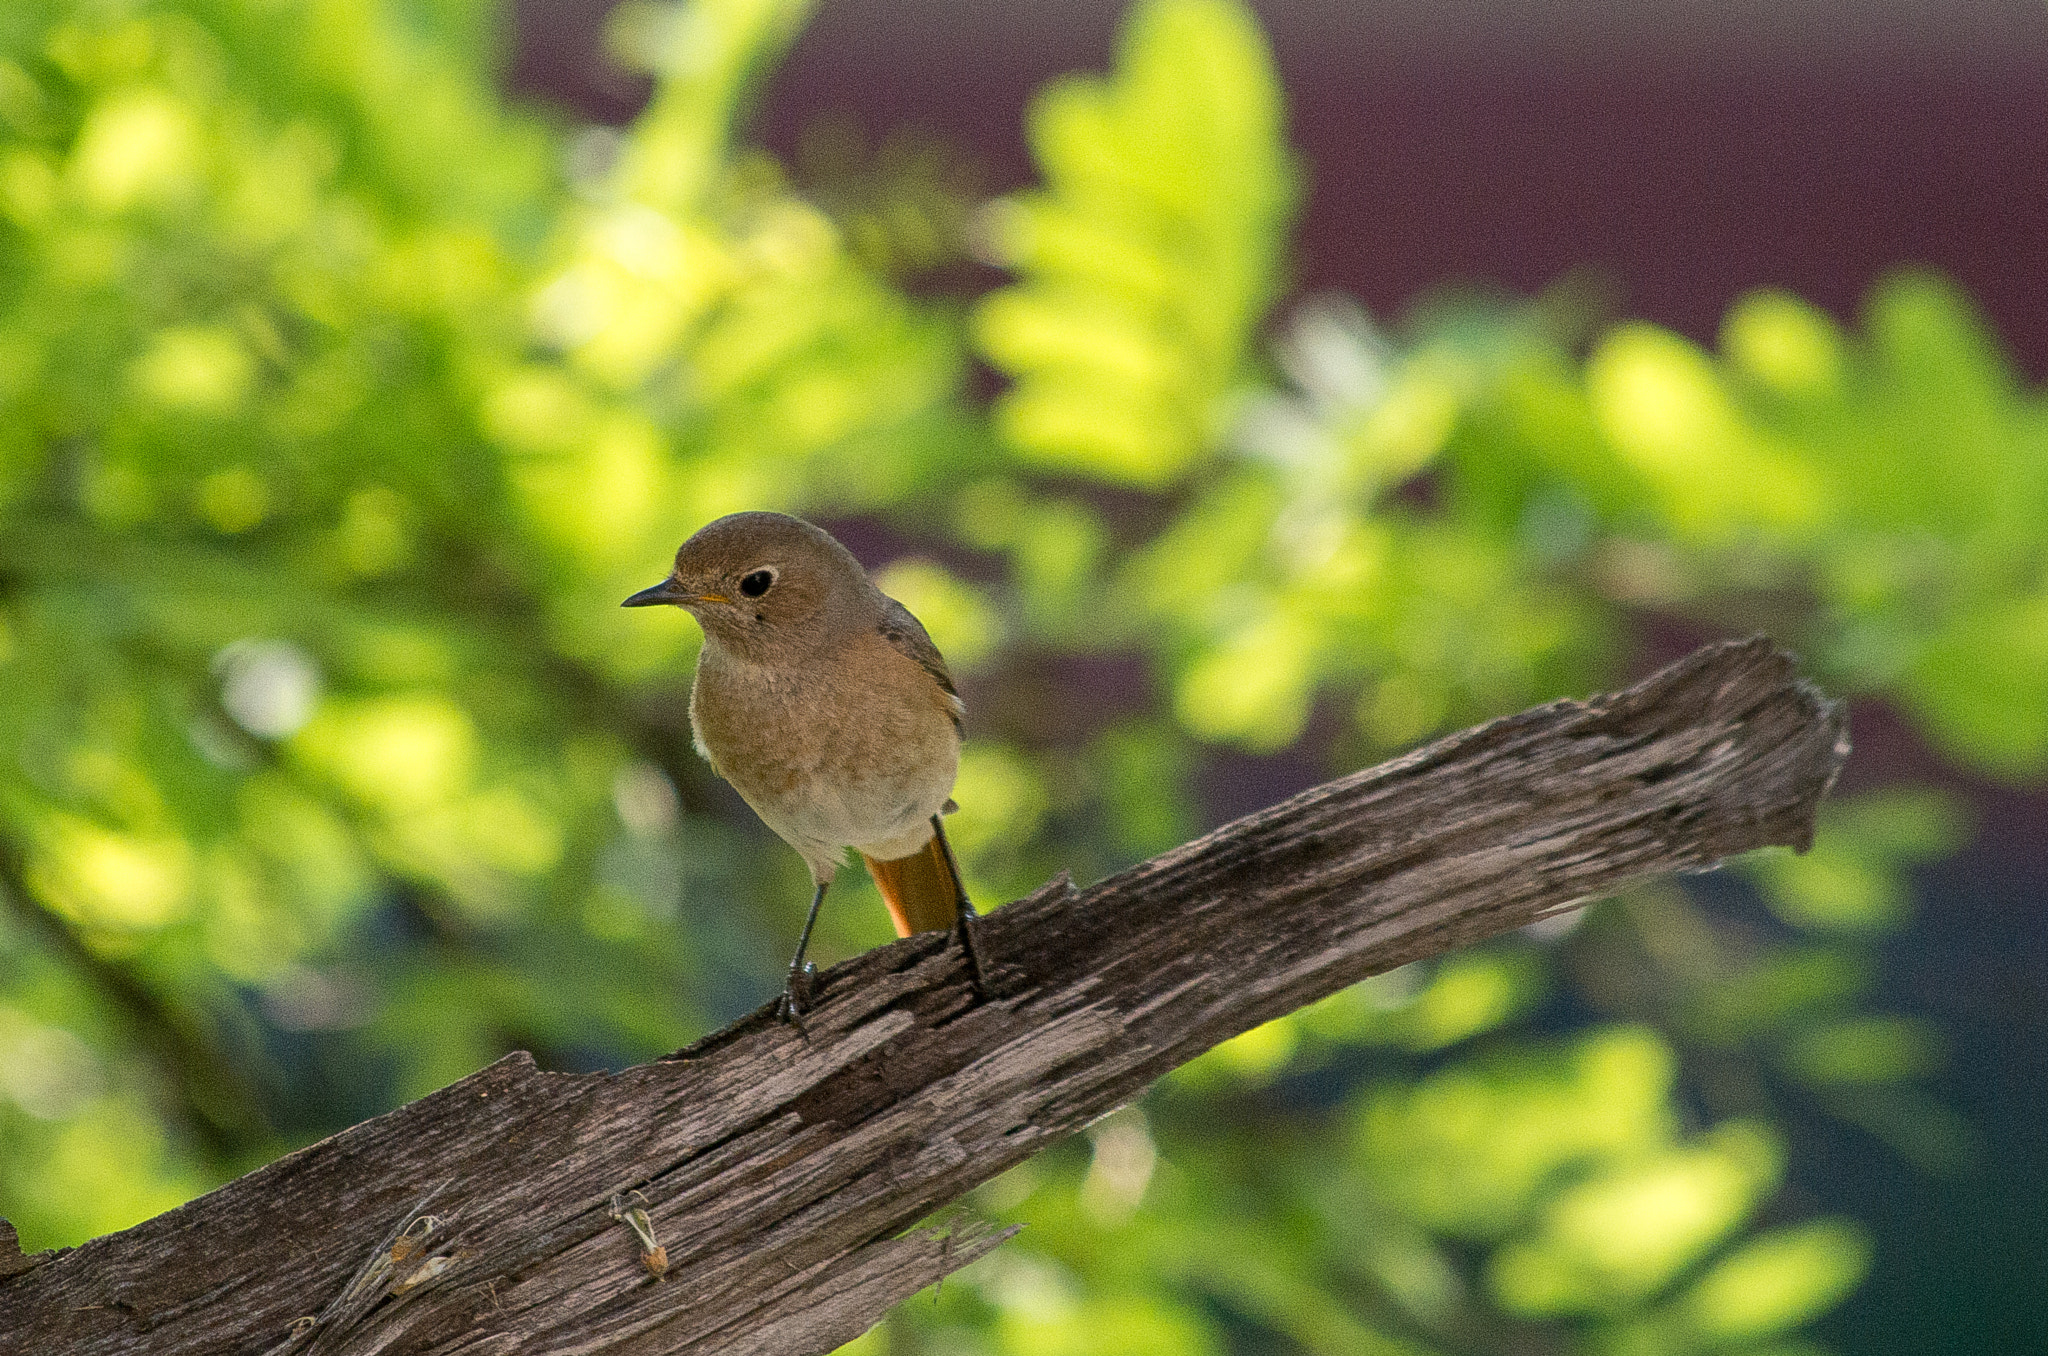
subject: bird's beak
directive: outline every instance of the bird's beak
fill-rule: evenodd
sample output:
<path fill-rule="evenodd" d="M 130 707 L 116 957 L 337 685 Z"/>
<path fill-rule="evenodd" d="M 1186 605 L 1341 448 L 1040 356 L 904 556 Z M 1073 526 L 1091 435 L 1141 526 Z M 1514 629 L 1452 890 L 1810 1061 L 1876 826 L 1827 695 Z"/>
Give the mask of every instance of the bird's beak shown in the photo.
<path fill-rule="evenodd" d="M 691 597 L 678 586 L 677 580 L 670 578 L 634 594 L 623 601 L 622 606 L 635 607 L 669 604 L 680 604 Z"/>
<path fill-rule="evenodd" d="M 730 598 L 714 593 L 694 594 L 689 592 L 671 577 L 656 585 L 638 592 L 623 601 L 622 606 L 633 607 L 669 604 L 687 607 L 696 603 L 730 603 Z"/>

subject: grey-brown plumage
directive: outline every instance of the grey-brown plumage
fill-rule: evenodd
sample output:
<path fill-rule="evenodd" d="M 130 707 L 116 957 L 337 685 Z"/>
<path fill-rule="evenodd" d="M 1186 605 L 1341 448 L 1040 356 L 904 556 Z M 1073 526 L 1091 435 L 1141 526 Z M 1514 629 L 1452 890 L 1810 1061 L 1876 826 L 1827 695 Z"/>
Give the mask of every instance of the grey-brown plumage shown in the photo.
<path fill-rule="evenodd" d="M 850 552 L 829 534 L 803 520 L 777 513 L 749 512 L 718 519 L 682 544 L 669 579 L 626 600 L 628 606 L 669 603 L 686 608 L 702 624 L 705 640 L 692 690 L 690 717 L 698 749 L 768 825 L 804 857 L 816 885 L 811 916 L 849 847 L 861 853 L 885 895 L 900 933 L 946 927 L 972 916 L 938 824 L 956 777 L 964 711 L 942 657 L 914 615 L 878 589 Z M 786 1006 L 801 1007 L 801 943 Z"/>

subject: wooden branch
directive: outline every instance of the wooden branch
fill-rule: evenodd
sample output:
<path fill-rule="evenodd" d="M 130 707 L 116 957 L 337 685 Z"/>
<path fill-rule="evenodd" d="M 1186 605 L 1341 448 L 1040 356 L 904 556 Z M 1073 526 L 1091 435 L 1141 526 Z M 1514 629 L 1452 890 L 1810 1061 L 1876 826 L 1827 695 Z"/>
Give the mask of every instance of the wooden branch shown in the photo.
<path fill-rule="evenodd" d="M 1398 760 L 1312 790 L 1078 893 L 1062 878 L 984 920 L 980 938 L 1000 967 L 985 1001 L 969 992 L 959 951 L 937 933 L 906 939 L 832 968 L 804 1033 L 756 1014 L 668 1059 L 615 1074 L 546 1074 L 521 1052 L 426 1098 L 304 1149 L 166 1214 L 74 1250 L 1 1261 L 0 1328 L 10 1351 L 364 1356 L 368 1353 L 818 1353 L 860 1334 L 893 1303 L 990 1250 L 1007 1235 L 975 1223 L 910 1230 L 937 1208 L 1138 1095 L 1156 1077 L 1223 1040 L 1366 976 L 1513 928 L 1657 873 L 1704 867 L 1751 847 L 1809 844 L 1816 808 L 1848 752 L 1844 713 L 1794 677 L 1791 660 L 1761 639 L 1705 649 L 1621 694 L 1537 708 L 1442 740 Z M 624 1217 L 641 1204 L 667 1264 L 664 1279 Z"/>

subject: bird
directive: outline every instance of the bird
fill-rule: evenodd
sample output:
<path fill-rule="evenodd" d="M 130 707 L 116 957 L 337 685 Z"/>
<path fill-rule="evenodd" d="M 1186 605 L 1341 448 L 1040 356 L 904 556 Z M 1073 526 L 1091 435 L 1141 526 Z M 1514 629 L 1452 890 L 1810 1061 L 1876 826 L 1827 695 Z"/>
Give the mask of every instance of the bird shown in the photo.
<path fill-rule="evenodd" d="M 815 970 L 804 958 L 824 897 L 849 848 L 860 855 L 888 907 L 898 935 L 951 928 L 961 942 L 977 992 L 984 984 L 971 904 L 941 819 L 951 811 L 966 712 L 942 655 L 914 614 L 881 591 L 850 551 L 827 532 L 797 516 L 752 510 L 718 518 L 683 542 L 666 579 L 625 599 L 623 606 L 677 605 L 697 619 L 704 638 L 692 686 L 689 713 L 696 750 L 808 867 L 815 888 L 776 1014 L 797 1025 L 810 1004 Z"/>

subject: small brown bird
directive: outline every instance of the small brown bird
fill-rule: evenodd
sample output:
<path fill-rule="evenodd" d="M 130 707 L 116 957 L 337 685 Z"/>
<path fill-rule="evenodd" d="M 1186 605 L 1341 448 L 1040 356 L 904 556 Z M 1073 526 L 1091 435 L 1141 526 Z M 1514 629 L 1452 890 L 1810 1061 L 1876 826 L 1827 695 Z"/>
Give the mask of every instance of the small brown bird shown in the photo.
<path fill-rule="evenodd" d="M 777 1014 L 792 1021 L 808 1006 L 812 968 L 803 960 L 823 897 L 848 848 L 859 852 L 891 912 L 898 935 L 956 927 L 978 988 L 983 980 L 971 926 L 974 914 L 941 824 L 956 776 L 965 710 L 937 648 L 912 613 L 879 590 L 852 554 L 828 533 L 796 517 L 748 511 L 713 521 L 681 545 L 669 578 L 624 600 L 624 606 L 672 604 L 691 612 L 704 630 L 704 642 L 692 690 L 690 716 L 697 749 L 773 831 L 800 852 L 816 886 Z"/>

